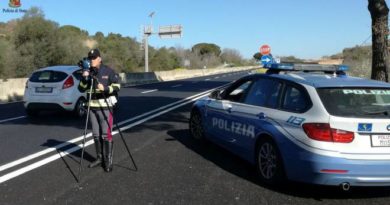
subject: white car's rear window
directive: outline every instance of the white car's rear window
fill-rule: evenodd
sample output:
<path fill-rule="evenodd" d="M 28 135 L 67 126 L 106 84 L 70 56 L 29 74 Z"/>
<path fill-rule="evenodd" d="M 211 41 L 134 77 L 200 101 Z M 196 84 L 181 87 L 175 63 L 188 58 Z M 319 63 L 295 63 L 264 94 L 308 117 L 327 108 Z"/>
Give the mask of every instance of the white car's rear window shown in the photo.
<path fill-rule="evenodd" d="M 68 75 L 66 73 L 58 71 L 40 71 L 33 73 L 29 80 L 31 81 L 29 82 L 60 82 L 64 80 Z"/>

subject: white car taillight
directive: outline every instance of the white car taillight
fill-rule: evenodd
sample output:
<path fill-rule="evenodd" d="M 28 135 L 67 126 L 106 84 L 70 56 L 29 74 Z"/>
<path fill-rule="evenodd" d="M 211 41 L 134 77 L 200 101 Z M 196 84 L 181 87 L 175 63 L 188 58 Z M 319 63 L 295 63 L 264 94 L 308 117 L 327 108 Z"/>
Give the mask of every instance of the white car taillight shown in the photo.
<path fill-rule="evenodd" d="M 62 88 L 65 89 L 72 87 L 74 85 L 74 81 L 72 76 L 69 76 L 64 83 Z"/>

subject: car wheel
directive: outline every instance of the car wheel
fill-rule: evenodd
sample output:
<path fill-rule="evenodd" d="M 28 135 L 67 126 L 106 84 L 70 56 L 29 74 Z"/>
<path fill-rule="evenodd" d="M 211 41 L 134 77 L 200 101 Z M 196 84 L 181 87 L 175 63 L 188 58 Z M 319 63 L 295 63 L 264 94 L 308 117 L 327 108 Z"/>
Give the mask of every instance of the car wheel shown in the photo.
<path fill-rule="evenodd" d="M 204 139 L 204 132 L 202 124 L 202 120 L 200 112 L 197 110 L 193 110 L 191 113 L 189 123 L 189 128 L 191 136 L 195 139 L 199 140 Z"/>
<path fill-rule="evenodd" d="M 39 111 L 37 110 L 27 109 L 25 110 L 27 115 L 27 116 L 32 117 L 34 117 L 38 115 L 39 113 Z"/>
<path fill-rule="evenodd" d="M 282 184 L 285 180 L 284 168 L 282 158 L 279 151 L 277 146 L 273 140 L 267 137 L 263 137 L 258 144 L 257 149 L 256 161 L 257 163 L 256 167 L 259 174 L 260 179 L 265 183 L 271 185 L 278 185 Z"/>
<path fill-rule="evenodd" d="M 86 114 L 86 110 L 84 106 L 84 103 L 87 101 L 83 98 L 80 98 L 77 102 L 73 111 L 73 112 L 76 117 L 82 117 Z"/>

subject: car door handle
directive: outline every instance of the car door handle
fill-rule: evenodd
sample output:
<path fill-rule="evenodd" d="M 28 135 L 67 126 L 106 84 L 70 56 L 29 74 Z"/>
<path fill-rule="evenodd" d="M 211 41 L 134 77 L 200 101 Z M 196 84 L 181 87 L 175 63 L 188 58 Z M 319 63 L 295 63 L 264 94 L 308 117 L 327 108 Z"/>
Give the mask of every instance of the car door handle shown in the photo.
<path fill-rule="evenodd" d="M 262 112 L 256 115 L 259 119 L 265 119 L 266 118 L 266 114 Z"/>
<path fill-rule="evenodd" d="M 227 112 L 231 113 L 232 111 L 232 106 L 231 105 L 227 105 L 225 109 Z"/>

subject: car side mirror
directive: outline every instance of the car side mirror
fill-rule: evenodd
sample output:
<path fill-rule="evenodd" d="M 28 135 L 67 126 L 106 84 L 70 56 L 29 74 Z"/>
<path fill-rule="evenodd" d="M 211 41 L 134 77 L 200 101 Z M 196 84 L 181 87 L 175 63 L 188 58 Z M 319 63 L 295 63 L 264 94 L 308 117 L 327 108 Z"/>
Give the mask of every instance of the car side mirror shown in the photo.
<path fill-rule="evenodd" d="M 221 94 L 221 90 L 214 90 L 214 92 L 213 90 L 209 96 L 210 98 L 219 100 L 222 99 Z"/>

